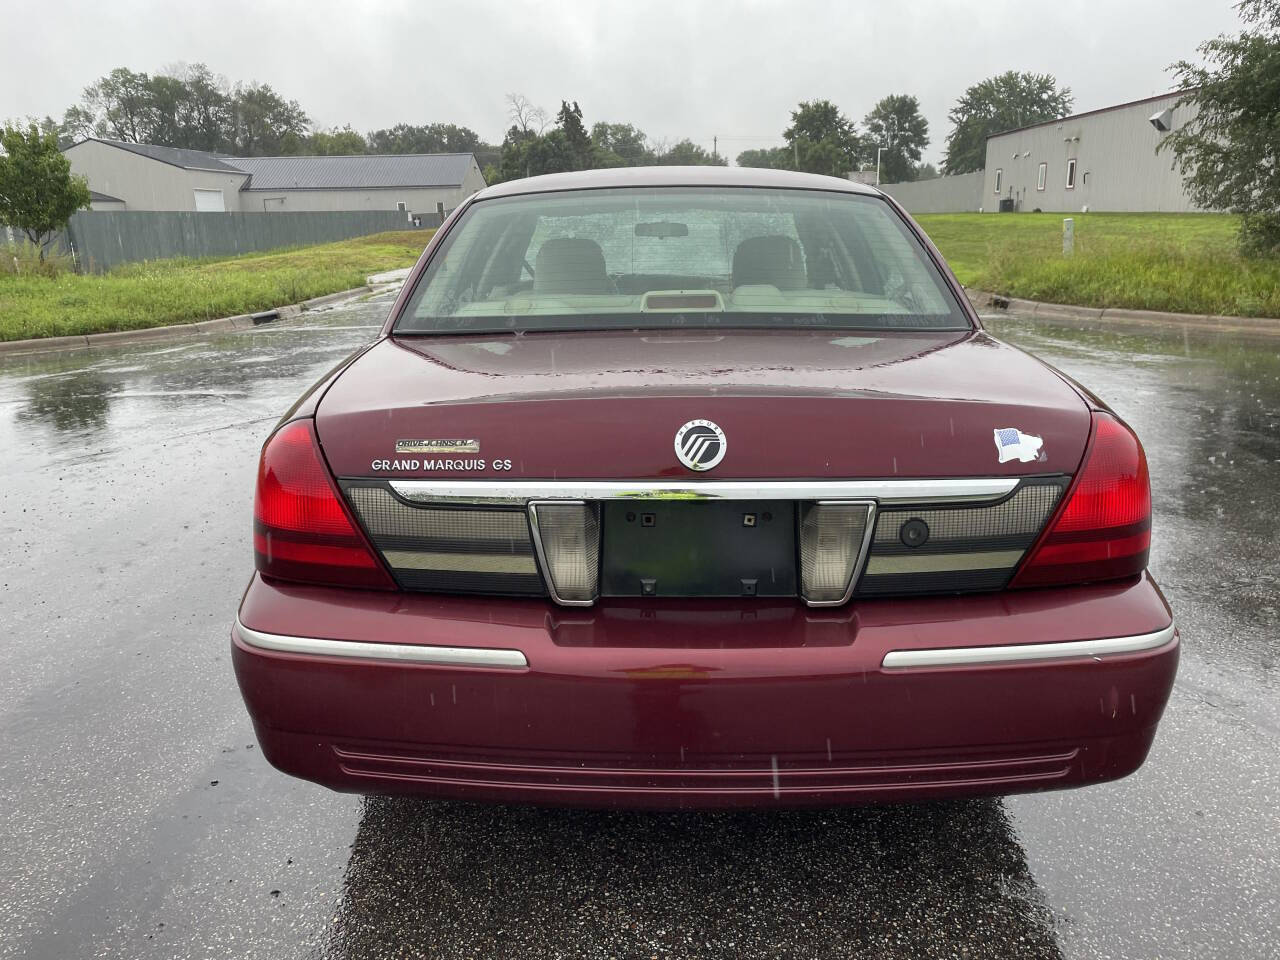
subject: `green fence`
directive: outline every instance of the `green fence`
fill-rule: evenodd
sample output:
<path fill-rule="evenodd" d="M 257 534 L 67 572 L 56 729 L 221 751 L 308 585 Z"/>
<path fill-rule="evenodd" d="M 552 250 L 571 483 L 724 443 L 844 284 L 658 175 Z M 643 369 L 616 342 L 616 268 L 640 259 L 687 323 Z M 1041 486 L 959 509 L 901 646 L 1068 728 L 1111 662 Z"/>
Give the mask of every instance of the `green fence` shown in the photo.
<path fill-rule="evenodd" d="M 165 258 L 222 256 L 331 242 L 382 232 L 416 228 L 401 211 L 288 212 L 224 212 L 85 211 L 73 215 L 61 243 L 64 249 L 69 242 L 82 272 L 99 272 L 123 263 Z M 421 215 L 421 227 L 439 226 L 438 215 Z"/>

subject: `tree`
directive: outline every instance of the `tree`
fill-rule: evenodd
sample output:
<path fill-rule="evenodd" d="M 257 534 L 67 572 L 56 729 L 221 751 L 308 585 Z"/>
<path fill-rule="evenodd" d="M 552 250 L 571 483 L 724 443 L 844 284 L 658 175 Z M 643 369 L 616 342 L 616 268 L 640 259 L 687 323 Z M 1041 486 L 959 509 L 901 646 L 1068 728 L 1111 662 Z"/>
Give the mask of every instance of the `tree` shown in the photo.
<path fill-rule="evenodd" d="M 558 128 L 545 133 L 504 143 L 499 171 L 500 176 L 496 182 L 532 176 L 576 170 L 576 156 L 564 132 Z"/>
<path fill-rule="evenodd" d="M 233 90 L 228 81 L 201 63 L 190 65 L 179 63 L 153 75 L 118 68 L 86 87 L 80 103 L 66 109 L 59 129 L 64 145 L 95 136 L 119 140 L 217 152 L 232 152 L 238 147 L 237 100 L 240 91 L 252 91 L 250 101 L 258 91 L 271 89 L 257 84 Z M 305 134 L 305 113 L 302 128 L 285 126 L 297 137 Z M 276 100 L 301 112 L 296 103 L 271 94 Z"/>
<path fill-rule="evenodd" d="M 1156 150 L 1171 150 L 1191 198 L 1201 207 L 1227 210 L 1239 214 L 1241 250 L 1248 256 L 1280 256 L 1280 3 L 1275 0 L 1245 0 L 1237 6 L 1247 29 L 1236 36 L 1221 35 L 1200 45 L 1206 63 L 1202 65 L 1179 60 L 1172 68 L 1181 86 L 1190 90 L 1176 104 L 1195 106 L 1197 113 L 1164 139 Z"/>
<path fill-rule="evenodd" d="M 366 153 L 368 146 L 364 137 L 348 125 L 340 129 L 336 127 L 328 131 L 315 131 L 306 139 L 305 151 L 308 155 L 327 156 L 352 156 Z"/>
<path fill-rule="evenodd" d="M 573 156 L 574 169 L 589 169 L 594 166 L 593 157 L 592 142 L 584 124 L 582 111 L 577 101 L 570 103 L 564 100 L 557 115 L 557 126 L 564 134 Z"/>
<path fill-rule="evenodd" d="M 234 129 L 231 95 L 233 90 L 226 78 L 215 74 L 202 62 L 191 65 L 179 65 L 171 75 L 183 83 L 184 95 L 178 103 L 178 117 L 179 141 L 168 145 L 222 153 L 233 149 Z"/>
<path fill-rule="evenodd" d="M 844 177 L 851 170 L 856 169 L 866 149 L 865 144 L 853 124 L 831 101 L 820 100 L 809 102 L 801 102 L 791 115 L 792 125 L 783 132 L 792 156 L 792 169 Z"/>
<path fill-rule="evenodd" d="M 659 165 L 705 165 L 728 166 L 725 158 L 714 155 L 703 147 L 686 139 L 680 141 L 658 156 L 655 161 Z"/>
<path fill-rule="evenodd" d="M 931 163 L 916 164 L 910 179 L 915 180 L 926 180 L 938 178 L 940 174 L 935 166 Z"/>
<path fill-rule="evenodd" d="M 425 125 L 413 125 L 401 123 L 391 128 L 374 131 L 369 134 L 367 140 L 370 152 L 384 154 L 462 153 L 477 151 L 484 146 L 478 134 L 469 128 L 445 123 L 433 123 Z"/>
<path fill-rule="evenodd" d="M 268 85 L 256 83 L 237 85 L 232 98 L 231 109 L 234 119 L 234 152 L 242 156 L 289 155 L 299 153 L 308 129 L 309 119 L 297 101 L 285 100 Z"/>
<path fill-rule="evenodd" d="M 594 142 L 586 129 L 581 108 L 577 102 L 562 101 L 555 128 L 545 133 L 535 131 L 544 112 L 517 95 L 510 95 L 507 100 L 511 105 L 512 126 L 508 130 L 502 147 L 500 164 L 496 167 L 497 180 L 486 175 L 486 180 L 491 183 L 529 176 L 594 168 L 600 159 Z"/>
<path fill-rule="evenodd" d="M 792 150 L 788 148 L 778 147 L 779 148 L 752 149 L 743 151 L 738 154 L 735 161 L 738 167 L 773 169 L 791 169 L 793 165 Z"/>
<path fill-rule="evenodd" d="M 73 105 L 65 110 L 60 125 L 61 137 L 65 147 L 92 137 L 95 133 L 96 118 L 90 110 L 81 106 Z"/>
<path fill-rule="evenodd" d="M 186 119 L 186 103 L 188 96 L 186 84 L 177 77 L 158 75 L 148 79 L 146 94 L 148 98 L 149 128 L 145 142 L 171 146 L 190 147 L 190 139 L 187 134 Z"/>
<path fill-rule="evenodd" d="M 53 132 L 42 133 L 34 123 L 25 130 L 6 125 L 0 135 L 0 222 L 23 232 L 38 249 L 40 260 L 44 260 L 47 246 L 76 211 L 89 206 L 90 194 L 85 178 L 71 175 L 69 160 L 59 151 L 57 134 Z"/>
<path fill-rule="evenodd" d="M 512 93 L 506 96 L 509 115 L 512 121 L 513 129 L 518 129 L 523 136 L 541 135 L 548 123 L 548 115 L 544 109 L 534 105 L 522 94 Z"/>
<path fill-rule="evenodd" d="M 987 137 L 995 133 L 1064 116 L 1070 111 L 1073 100 L 1069 87 L 1059 88 L 1053 75 L 1010 71 L 969 87 L 948 114 L 952 129 L 946 139 L 943 172 L 949 176 L 984 169 Z"/>
<path fill-rule="evenodd" d="M 914 179 L 915 165 L 920 160 L 923 148 L 929 144 L 927 120 L 920 114 L 918 98 L 908 95 L 889 95 L 879 101 L 863 121 L 870 139 L 877 148 L 883 148 L 880 157 L 880 180 L 886 184 Z"/>
<path fill-rule="evenodd" d="M 82 99 L 86 110 L 94 115 L 96 135 L 127 142 L 142 143 L 153 142 L 155 123 L 154 106 L 150 78 L 146 73 L 136 73 L 122 67 L 113 70 L 106 76 L 85 88 Z"/>
<path fill-rule="evenodd" d="M 599 122 L 592 126 L 591 139 L 595 152 L 597 165 L 603 167 L 640 166 L 654 164 L 656 157 L 644 132 L 631 124 Z"/>

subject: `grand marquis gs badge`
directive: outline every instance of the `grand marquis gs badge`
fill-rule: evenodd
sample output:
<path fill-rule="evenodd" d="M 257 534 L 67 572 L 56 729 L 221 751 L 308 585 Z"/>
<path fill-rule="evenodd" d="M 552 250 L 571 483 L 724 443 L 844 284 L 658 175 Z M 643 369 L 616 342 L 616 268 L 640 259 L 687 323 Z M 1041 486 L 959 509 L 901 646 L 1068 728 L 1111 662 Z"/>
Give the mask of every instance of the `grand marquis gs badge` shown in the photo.
<path fill-rule="evenodd" d="M 674 447 L 677 457 L 683 465 L 694 471 L 704 471 L 712 469 L 721 462 L 725 455 L 727 447 L 727 441 L 724 433 L 718 425 L 708 420 L 699 419 L 687 422 L 676 432 Z"/>

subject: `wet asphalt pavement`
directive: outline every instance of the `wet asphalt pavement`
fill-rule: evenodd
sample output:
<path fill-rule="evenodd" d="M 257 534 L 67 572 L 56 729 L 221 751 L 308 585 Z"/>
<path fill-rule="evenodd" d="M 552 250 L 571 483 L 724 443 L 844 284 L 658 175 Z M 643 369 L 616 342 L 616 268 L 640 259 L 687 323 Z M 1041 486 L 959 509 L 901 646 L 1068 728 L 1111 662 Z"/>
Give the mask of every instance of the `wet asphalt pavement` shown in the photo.
<path fill-rule="evenodd" d="M 1280 356 L 1276 346 L 1082 333 L 1002 319 L 992 329 L 1083 380 L 1135 426 L 1149 451 L 1156 509 L 1152 567 L 1178 615 L 1184 643 L 1180 676 L 1150 759 L 1131 779 L 1081 790 L 993 800 L 797 813 L 643 815 L 528 809 L 338 795 L 274 772 L 259 755 L 230 668 L 228 628 L 251 566 L 250 515 L 257 445 L 305 386 L 373 332 L 389 305 L 385 298 L 225 337 L 0 361 L 0 619 L 6 634 L 0 657 L 0 957 L 109 957 L 1280 957 Z"/>

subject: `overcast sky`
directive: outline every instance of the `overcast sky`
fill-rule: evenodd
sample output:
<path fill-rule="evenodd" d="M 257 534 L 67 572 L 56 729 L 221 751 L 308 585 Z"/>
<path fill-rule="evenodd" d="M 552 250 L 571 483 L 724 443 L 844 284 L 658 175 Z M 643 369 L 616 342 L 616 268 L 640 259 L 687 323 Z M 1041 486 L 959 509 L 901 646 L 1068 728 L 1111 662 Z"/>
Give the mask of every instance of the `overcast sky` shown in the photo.
<path fill-rule="evenodd" d="M 1077 112 L 1170 90 L 1169 62 L 1194 56 L 1197 43 L 1217 33 L 1234 30 L 1238 21 L 1228 0 L 940 0 L 936 2 L 814 2 L 810 0 L 669 0 L 494 2 L 487 0 L 408 0 L 400 2 L 233 0 L 187 3 L 182 0 L 61 0 L 34 8 L 29 0 L 0 0 L 0 19 L 7 35 L 0 61 L 0 119 L 61 114 L 87 84 L 117 66 L 153 73 L 175 62 L 203 62 L 233 81 L 259 80 L 301 103 L 318 127 L 349 124 L 362 131 L 403 123 L 451 122 L 471 127 L 488 139 L 499 141 L 507 124 L 505 94 L 519 91 L 553 113 L 562 98 L 580 101 L 587 124 L 600 120 L 634 123 L 654 138 L 695 140 L 710 149 L 715 134 L 722 153 L 778 144 L 797 101 L 828 97 L 857 121 L 886 93 L 915 94 L 931 127 L 927 160 L 940 159 L 949 107 L 969 84 L 1007 69 L 1050 72 L 1074 91 Z"/>

